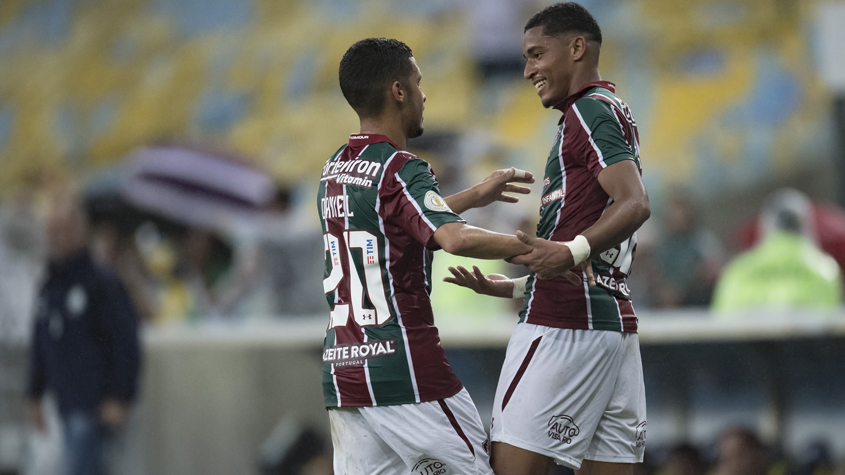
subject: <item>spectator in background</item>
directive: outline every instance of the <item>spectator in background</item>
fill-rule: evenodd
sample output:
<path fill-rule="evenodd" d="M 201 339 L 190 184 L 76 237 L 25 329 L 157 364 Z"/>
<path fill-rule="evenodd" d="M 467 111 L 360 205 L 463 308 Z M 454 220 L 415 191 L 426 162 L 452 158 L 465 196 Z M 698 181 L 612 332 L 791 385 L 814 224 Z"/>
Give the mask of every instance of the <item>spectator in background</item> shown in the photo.
<path fill-rule="evenodd" d="M 88 249 L 88 226 L 83 208 L 75 194 L 63 189 L 52 197 L 46 221 L 48 263 L 45 280 L 39 293 L 31 347 L 31 365 L 28 394 L 30 402 L 29 414 L 32 423 L 39 430 L 46 430 L 42 401 L 45 391 L 52 391 L 57 401 L 63 428 L 65 460 L 64 475 L 106 475 L 105 453 L 121 434 L 128 421 L 131 407 L 136 395 L 141 358 L 136 313 L 125 290 L 117 277 L 94 263 Z"/>
<path fill-rule="evenodd" d="M 653 305 L 658 308 L 671 308 L 683 306 L 708 306 L 724 259 L 724 252 L 721 245 L 713 233 L 702 228 L 697 221 L 697 213 L 692 203 L 686 197 L 676 196 L 670 200 L 665 216 L 665 231 L 663 237 L 658 240 L 654 257 L 658 275 L 652 285 Z"/>
<path fill-rule="evenodd" d="M 826 308 L 839 306 L 841 302 L 841 280 L 840 269 L 835 260 L 816 246 L 809 220 L 811 205 L 809 199 L 803 194 L 793 189 L 783 189 L 771 195 L 765 204 L 761 223 L 763 239 L 755 248 L 740 255 L 730 262 L 718 283 L 714 296 L 713 309 L 720 312 L 726 312 L 757 308 L 786 308 L 805 307 Z"/>
<path fill-rule="evenodd" d="M 661 468 L 662 475 L 705 475 L 707 466 L 703 460 L 699 451 L 694 446 L 687 444 L 681 444 L 672 448 L 668 453 L 666 459 Z"/>
<path fill-rule="evenodd" d="M 242 306 L 250 293 L 256 277 L 258 263 L 255 256 L 237 255 L 234 249 L 217 234 L 211 231 L 198 228 L 190 228 L 183 242 L 182 252 L 186 282 L 190 300 L 186 311 L 187 317 L 228 317 L 244 314 Z"/>
<path fill-rule="evenodd" d="M 765 447 L 753 431 L 745 428 L 732 428 L 722 433 L 717 443 L 718 447 L 718 460 L 714 475 L 767 475 L 768 465 Z"/>

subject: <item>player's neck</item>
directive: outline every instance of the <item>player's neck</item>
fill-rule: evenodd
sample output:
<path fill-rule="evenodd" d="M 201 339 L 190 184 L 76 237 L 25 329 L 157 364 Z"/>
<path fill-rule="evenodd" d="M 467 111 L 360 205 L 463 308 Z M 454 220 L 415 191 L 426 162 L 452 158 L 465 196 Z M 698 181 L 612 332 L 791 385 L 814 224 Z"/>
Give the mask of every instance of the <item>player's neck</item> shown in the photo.
<path fill-rule="evenodd" d="M 576 93 L 582 89 L 585 85 L 602 80 L 597 67 L 593 67 L 581 71 L 577 71 L 573 76 L 570 85 L 568 96 Z"/>
<path fill-rule="evenodd" d="M 406 149 L 407 138 L 402 123 L 401 119 L 394 117 L 395 118 L 378 117 L 380 118 L 364 119 L 360 119 L 360 134 L 375 134 L 387 136 L 400 150 Z"/>

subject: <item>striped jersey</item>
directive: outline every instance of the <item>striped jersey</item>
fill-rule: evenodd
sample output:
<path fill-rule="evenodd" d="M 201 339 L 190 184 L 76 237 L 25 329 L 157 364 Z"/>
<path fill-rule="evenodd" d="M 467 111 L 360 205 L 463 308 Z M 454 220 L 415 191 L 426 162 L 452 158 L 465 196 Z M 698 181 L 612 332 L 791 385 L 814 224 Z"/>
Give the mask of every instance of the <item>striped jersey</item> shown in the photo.
<path fill-rule="evenodd" d="M 640 162 L 637 126 L 628 106 L 615 95 L 615 87 L 612 83 L 601 81 L 588 84 L 556 106 L 563 112 L 555 139 L 546 164 L 537 236 L 552 241 L 570 241 L 594 224 L 612 202 L 596 178 L 604 168 L 624 160 L 633 160 L 640 169 Z M 637 322 L 626 280 L 630 270 L 636 246 L 636 232 L 628 239 L 591 260 L 597 286 L 589 288 L 585 277 L 582 285 L 576 286 L 562 277 L 541 281 L 532 273 L 528 280 L 519 321 L 560 328 L 585 329 L 637 332 Z"/>
<path fill-rule="evenodd" d="M 428 163 L 407 152 L 398 150 L 384 135 L 355 135 L 327 161 L 323 169 L 318 196 L 318 207 L 322 225 L 325 253 L 324 291 L 330 308 L 330 320 L 324 339 L 323 364 L 323 386 L 326 407 L 351 407 L 388 405 L 424 402 L 451 397 L 463 388 L 447 362 L 434 321 L 430 302 L 432 251 L 438 249 L 432 234 L 443 224 L 463 221 L 441 198 L 435 177 Z"/>

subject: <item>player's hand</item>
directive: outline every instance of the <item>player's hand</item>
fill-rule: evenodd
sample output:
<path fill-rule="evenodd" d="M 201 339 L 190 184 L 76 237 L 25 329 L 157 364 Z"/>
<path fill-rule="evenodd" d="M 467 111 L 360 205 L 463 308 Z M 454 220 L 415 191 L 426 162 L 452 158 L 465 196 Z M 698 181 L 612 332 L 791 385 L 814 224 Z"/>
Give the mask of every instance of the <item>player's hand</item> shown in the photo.
<path fill-rule="evenodd" d="M 127 424 L 129 416 L 129 408 L 126 403 L 115 399 L 105 399 L 99 408 L 100 416 L 100 421 L 106 426 L 112 429 L 122 429 Z"/>
<path fill-rule="evenodd" d="M 449 267 L 448 270 L 452 273 L 453 277 L 445 277 L 443 281 L 469 288 L 479 294 L 505 298 L 512 298 L 514 285 L 512 280 L 505 276 L 500 274 L 483 274 L 477 266 L 473 266 L 473 273 L 461 266 L 456 267 Z"/>
<path fill-rule="evenodd" d="M 27 409 L 27 413 L 30 423 L 35 429 L 37 431 L 42 433 L 47 431 L 46 419 L 44 413 L 42 402 L 41 400 L 30 400 Z"/>
<path fill-rule="evenodd" d="M 511 167 L 508 169 L 497 170 L 490 175 L 481 182 L 473 187 L 477 196 L 472 207 L 483 207 L 495 201 L 501 201 L 509 203 L 515 203 L 519 201 L 519 197 L 503 194 L 506 193 L 529 194 L 530 188 L 513 184 L 511 183 L 534 183 L 534 176 L 529 172 Z"/>
<path fill-rule="evenodd" d="M 571 271 L 574 266 L 574 260 L 569 247 L 562 243 L 529 236 L 521 231 L 517 231 L 516 235 L 518 239 L 534 248 L 532 252 L 508 259 L 510 263 L 524 265 L 536 273 L 538 279 L 551 279 L 561 275 L 575 285 L 581 285 L 582 281 L 580 276 Z M 589 258 L 580 267 L 586 273 L 589 285 L 594 286 L 595 282 Z"/>

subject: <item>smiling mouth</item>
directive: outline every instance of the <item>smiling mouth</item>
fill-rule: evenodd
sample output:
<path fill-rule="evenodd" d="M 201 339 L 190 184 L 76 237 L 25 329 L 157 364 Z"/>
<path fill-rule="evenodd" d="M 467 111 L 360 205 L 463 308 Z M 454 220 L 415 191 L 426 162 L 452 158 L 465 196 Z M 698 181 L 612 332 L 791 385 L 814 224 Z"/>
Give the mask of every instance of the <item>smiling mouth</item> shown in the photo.
<path fill-rule="evenodd" d="M 544 79 L 543 79 L 534 84 L 534 86 L 538 92 L 539 91 L 546 85 L 547 81 Z"/>

